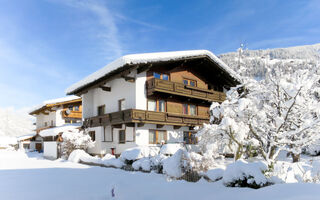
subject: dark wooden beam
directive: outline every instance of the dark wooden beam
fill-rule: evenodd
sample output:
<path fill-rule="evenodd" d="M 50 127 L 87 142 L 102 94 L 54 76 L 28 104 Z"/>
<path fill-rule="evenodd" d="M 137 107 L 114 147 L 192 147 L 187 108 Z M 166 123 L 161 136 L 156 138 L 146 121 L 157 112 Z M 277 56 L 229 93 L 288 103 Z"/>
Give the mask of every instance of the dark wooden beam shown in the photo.
<path fill-rule="evenodd" d="M 111 87 L 103 86 L 99 86 L 99 88 L 100 88 L 104 91 L 111 92 Z"/>
<path fill-rule="evenodd" d="M 126 76 L 122 76 L 123 79 L 124 77 L 125 81 L 126 81 L 134 83 L 135 81 L 135 77 Z"/>
<path fill-rule="evenodd" d="M 137 69 L 137 73 L 139 74 L 150 69 L 152 66 L 152 64 L 147 65 L 139 66 Z"/>
<path fill-rule="evenodd" d="M 163 128 L 165 126 L 162 124 L 158 124 L 157 123 L 156 128 Z"/>
<path fill-rule="evenodd" d="M 122 124 L 115 124 L 117 125 L 112 125 L 112 129 L 113 128 L 121 129 L 122 128 Z"/>
<path fill-rule="evenodd" d="M 145 123 L 138 123 L 137 126 L 139 127 L 143 127 Z"/>
<path fill-rule="evenodd" d="M 128 127 L 135 127 L 135 123 L 126 123 L 125 125 Z"/>
<path fill-rule="evenodd" d="M 182 128 L 180 127 L 182 126 L 178 126 L 174 125 L 173 128 L 176 129 Z"/>

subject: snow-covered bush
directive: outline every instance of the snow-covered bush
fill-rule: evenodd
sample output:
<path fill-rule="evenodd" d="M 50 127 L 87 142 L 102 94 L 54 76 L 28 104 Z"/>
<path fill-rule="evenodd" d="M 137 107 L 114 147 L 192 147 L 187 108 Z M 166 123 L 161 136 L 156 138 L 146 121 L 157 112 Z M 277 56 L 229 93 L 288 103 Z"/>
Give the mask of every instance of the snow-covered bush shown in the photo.
<path fill-rule="evenodd" d="M 179 178 L 183 175 L 183 169 L 185 165 L 183 158 L 183 157 L 185 153 L 186 152 L 181 149 L 180 149 L 173 155 L 163 160 L 163 172 L 170 177 Z"/>
<path fill-rule="evenodd" d="M 94 146 L 94 143 L 89 135 L 83 131 L 73 130 L 71 131 L 67 131 L 62 134 L 63 141 L 62 144 L 62 149 L 63 155 L 67 157 L 68 158 L 71 153 L 72 152 L 77 149 L 88 150 L 86 149 L 90 148 Z"/>
<path fill-rule="evenodd" d="M 149 158 L 143 158 L 138 160 L 134 162 L 133 162 L 132 166 L 135 170 L 150 171 L 151 171 L 151 162 Z"/>
<path fill-rule="evenodd" d="M 108 154 L 106 154 L 101 160 L 101 164 L 103 164 L 105 166 L 109 167 L 122 168 L 124 166 L 124 162 L 120 159 L 117 159 L 114 155 Z"/>
<path fill-rule="evenodd" d="M 83 150 L 79 149 L 72 151 L 69 156 L 68 159 L 68 161 L 76 163 L 78 163 L 82 160 L 83 162 L 85 158 L 91 158 L 91 156 Z"/>
<path fill-rule="evenodd" d="M 160 152 L 162 154 L 167 155 L 171 155 L 175 154 L 178 150 L 183 148 L 183 145 L 174 143 L 172 144 L 165 144 L 161 147 Z"/>
<path fill-rule="evenodd" d="M 159 154 L 160 149 L 157 147 L 139 146 L 141 147 L 138 147 L 130 148 L 121 153 L 121 154 L 120 158 L 125 161 L 134 161 L 145 157 L 154 156 L 158 154 Z"/>
<path fill-rule="evenodd" d="M 267 170 L 268 168 L 266 164 L 262 162 L 257 162 L 249 163 L 245 161 L 240 159 L 233 163 L 228 165 L 225 171 L 224 171 L 222 180 L 224 184 L 225 185 L 229 187 L 245 187 L 258 188 L 272 184 L 268 181 L 268 180 L 263 173 L 263 172 Z"/>
<path fill-rule="evenodd" d="M 211 181 L 217 181 L 222 179 L 223 177 L 223 176 L 225 169 L 221 168 L 214 168 L 216 169 L 211 169 L 206 172 L 205 174 L 207 178 Z"/>

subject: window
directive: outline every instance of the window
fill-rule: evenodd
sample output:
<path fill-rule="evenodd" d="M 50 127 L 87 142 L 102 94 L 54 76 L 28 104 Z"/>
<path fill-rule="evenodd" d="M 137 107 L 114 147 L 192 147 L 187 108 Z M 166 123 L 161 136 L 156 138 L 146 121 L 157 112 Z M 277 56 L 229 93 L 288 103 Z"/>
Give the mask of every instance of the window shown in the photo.
<path fill-rule="evenodd" d="M 66 118 L 65 123 L 70 123 L 71 125 L 72 121 L 73 120 L 68 119 L 67 120 Z"/>
<path fill-rule="evenodd" d="M 125 137 L 125 130 L 119 130 L 119 143 L 125 143 L 126 138 Z"/>
<path fill-rule="evenodd" d="M 166 143 L 167 141 L 167 132 L 163 130 L 149 130 L 149 144 L 159 144 Z"/>
<path fill-rule="evenodd" d="M 68 106 L 68 109 L 71 111 L 73 111 L 73 106 L 71 105 L 72 106 Z"/>
<path fill-rule="evenodd" d="M 183 83 L 186 85 L 188 85 L 196 87 L 196 85 L 197 85 L 195 80 L 185 79 L 184 78 Z"/>
<path fill-rule="evenodd" d="M 150 100 L 152 99 L 148 100 L 148 110 L 151 111 L 157 111 L 157 104 L 155 100 Z"/>
<path fill-rule="evenodd" d="M 101 105 L 103 106 L 99 106 L 98 109 L 98 116 L 104 115 L 105 113 L 105 105 Z"/>
<path fill-rule="evenodd" d="M 154 78 L 165 80 L 169 80 L 169 75 L 163 73 L 159 73 L 155 72 L 153 74 Z"/>
<path fill-rule="evenodd" d="M 189 105 L 190 115 L 196 115 L 196 106 L 194 105 Z"/>
<path fill-rule="evenodd" d="M 184 132 L 184 142 L 187 144 L 197 144 L 197 142 L 196 133 L 192 132 L 188 131 L 190 132 Z"/>
<path fill-rule="evenodd" d="M 95 131 L 90 131 L 89 134 L 90 138 L 91 136 L 92 141 L 95 141 Z"/>
<path fill-rule="evenodd" d="M 51 120 L 51 126 L 55 126 L 53 124 L 53 120 Z"/>
<path fill-rule="evenodd" d="M 148 99 L 148 111 L 155 111 L 162 112 L 166 112 L 166 104 L 165 100 L 158 100 Z"/>
<path fill-rule="evenodd" d="M 197 115 L 197 111 L 196 111 L 197 109 L 196 105 L 188 104 L 183 104 L 183 114 L 188 115 Z"/>
<path fill-rule="evenodd" d="M 74 111 L 79 111 L 79 106 L 74 106 Z"/>
<path fill-rule="evenodd" d="M 46 127 L 48 126 L 46 121 L 44 124 L 45 128 Z"/>
<path fill-rule="evenodd" d="M 125 99 L 122 99 L 118 101 L 119 112 L 120 111 L 125 110 Z"/>

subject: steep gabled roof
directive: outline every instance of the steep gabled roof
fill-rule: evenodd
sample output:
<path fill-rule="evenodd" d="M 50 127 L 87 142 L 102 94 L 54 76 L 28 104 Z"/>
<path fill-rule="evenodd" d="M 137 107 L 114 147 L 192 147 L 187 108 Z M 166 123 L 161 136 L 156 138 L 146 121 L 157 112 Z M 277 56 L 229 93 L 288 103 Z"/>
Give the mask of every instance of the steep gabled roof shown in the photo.
<path fill-rule="evenodd" d="M 66 97 L 55 99 L 44 101 L 43 103 L 36 106 L 32 108 L 29 112 L 30 115 L 32 115 L 42 111 L 46 109 L 46 108 L 50 108 L 50 107 L 62 105 L 72 103 L 79 102 L 81 101 L 81 97 L 75 96 L 68 96 Z"/>
<path fill-rule="evenodd" d="M 222 70 L 226 72 L 234 81 L 240 83 L 242 79 L 230 68 L 222 61 L 211 52 L 207 50 L 191 50 L 189 51 L 162 52 L 156 53 L 134 54 L 123 56 L 90 75 L 76 83 L 67 88 L 65 92 L 69 95 L 78 93 L 96 83 L 101 81 L 112 74 L 120 73 L 121 71 L 130 66 L 142 64 L 152 63 L 164 61 L 172 61 L 185 59 L 189 59 L 201 57 L 207 57 L 213 62 Z"/>

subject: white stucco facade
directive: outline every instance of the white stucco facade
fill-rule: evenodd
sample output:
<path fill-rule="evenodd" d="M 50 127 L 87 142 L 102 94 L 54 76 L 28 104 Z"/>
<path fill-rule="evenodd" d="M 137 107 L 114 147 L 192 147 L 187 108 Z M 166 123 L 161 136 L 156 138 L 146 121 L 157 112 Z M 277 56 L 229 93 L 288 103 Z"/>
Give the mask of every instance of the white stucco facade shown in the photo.
<path fill-rule="evenodd" d="M 118 109 L 118 104 L 119 100 L 125 99 L 125 109 L 141 109 L 146 110 L 147 106 L 146 89 L 145 85 L 146 79 L 146 73 L 144 72 L 137 74 L 136 70 L 132 72 L 127 76 L 135 77 L 135 82 L 130 82 L 126 81 L 122 78 L 118 78 L 108 82 L 104 85 L 111 88 L 110 92 L 105 91 L 100 88 L 91 89 L 86 93 L 82 95 L 83 114 L 83 118 L 86 118 L 95 116 L 98 114 L 97 111 L 98 106 L 105 105 L 105 113 L 117 112 L 119 108 Z"/>
<path fill-rule="evenodd" d="M 50 112 L 48 112 L 48 114 L 39 113 L 41 114 L 36 115 L 36 127 L 37 129 L 46 127 L 51 126 L 60 126 L 64 124 L 65 124 L 65 120 L 62 117 L 62 113 L 63 107 L 61 106 L 57 107 L 54 107 L 55 110 Z"/>

